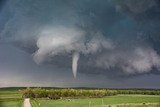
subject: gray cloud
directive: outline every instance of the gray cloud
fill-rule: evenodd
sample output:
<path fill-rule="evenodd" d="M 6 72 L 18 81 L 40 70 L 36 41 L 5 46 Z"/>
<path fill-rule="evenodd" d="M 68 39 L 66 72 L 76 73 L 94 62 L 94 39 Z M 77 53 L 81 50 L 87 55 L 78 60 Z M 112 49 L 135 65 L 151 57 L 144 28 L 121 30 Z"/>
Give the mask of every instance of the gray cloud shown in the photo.
<path fill-rule="evenodd" d="M 119 68 L 123 71 L 127 73 L 132 73 L 130 74 L 139 73 L 145 73 L 149 72 L 154 68 L 158 69 L 159 71 L 160 63 L 160 56 L 152 49 L 148 48 L 136 47 L 135 49 L 128 51 L 123 50 L 118 51 L 116 50 L 112 52 L 104 53 L 99 57 L 96 60 L 96 65 L 103 68 L 109 69 L 114 67 L 118 67 Z"/>
<path fill-rule="evenodd" d="M 121 1 L 117 0 L 81 0 L 83 1 L 75 0 L 76 1 L 68 0 L 49 0 L 45 1 L 41 0 L 13 0 L 15 1 L 8 0 L 1 9 L 0 14 L 0 44 L 14 46 L 30 55 L 36 63 L 34 66 L 41 66 L 42 68 L 46 66 L 55 66 L 47 69 L 54 69 L 58 72 L 71 71 L 72 65 L 73 65 L 74 71 L 78 70 L 83 75 L 98 74 L 102 74 L 115 76 L 124 75 L 141 75 L 143 74 L 159 72 L 160 62 L 159 49 L 160 42 L 159 35 L 160 33 L 158 29 L 160 28 L 159 12 L 160 4 L 158 0 L 125 0 Z M 74 64 L 70 64 L 72 63 L 72 57 L 75 52 L 80 56 L 78 61 L 73 60 Z M 62 66 L 65 70 L 58 71 Z M 76 65 L 77 63 L 79 68 L 77 69 Z M 65 73 L 66 77 L 67 73 Z"/>
<path fill-rule="evenodd" d="M 134 14 L 138 14 L 143 13 L 148 10 L 157 6 L 157 4 L 158 0 L 151 0 L 153 1 L 149 0 L 140 0 L 142 1 L 136 0 L 115 0 L 115 1 L 118 5 L 117 6 L 118 11 L 119 10 L 123 9 L 121 10 L 125 10 Z"/>

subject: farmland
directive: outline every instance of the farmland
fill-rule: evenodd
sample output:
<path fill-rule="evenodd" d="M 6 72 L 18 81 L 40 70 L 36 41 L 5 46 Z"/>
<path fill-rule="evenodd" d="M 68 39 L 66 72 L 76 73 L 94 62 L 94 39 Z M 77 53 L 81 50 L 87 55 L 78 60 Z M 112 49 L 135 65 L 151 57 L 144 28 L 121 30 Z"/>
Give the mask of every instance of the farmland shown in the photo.
<path fill-rule="evenodd" d="M 16 89 L 0 89 L 0 107 L 22 107 L 22 102 L 23 102 L 21 93 L 18 93 L 20 92 Z"/>
<path fill-rule="evenodd" d="M 94 89 L 58 89 L 50 88 L 52 89 L 40 88 L 8 88 L 6 89 L 0 89 L 0 107 L 23 107 L 23 101 L 25 97 L 30 98 L 31 98 L 31 103 L 32 107 L 160 107 L 160 95 L 159 90 L 124 90 Z"/>
<path fill-rule="evenodd" d="M 160 102 L 160 96 L 146 95 L 117 95 L 115 96 L 110 96 L 103 98 L 92 98 L 76 99 L 66 99 L 54 100 L 50 100 L 40 99 L 32 100 L 31 104 L 32 102 L 33 107 L 116 107 L 123 107 L 127 105 L 132 105 L 132 107 L 137 106 L 137 105 L 140 106 L 147 107 L 147 105 L 150 105 L 150 107 L 159 107 L 158 103 Z"/>
<path fill-rule="evenodd" d="M 133 106 L 137 107 L 137 106 L 141 107 L 142 106 L 149 107 L 154 107 L 159 106 L 160 100 L 160 91 L 158 90 L 119 90 L 99 89 L 48 89 L 50 90 L 46 89 L 37 88 L 33 89 L 29 88 L 22 91 L 24 97 L 28 97 L 32 98 L 31 103 L 33 107 L 100 107 L 105 106 L 109 107 L 120 106 L 120 107 L 129 106 L 131 105 L 133 107 Z"/>

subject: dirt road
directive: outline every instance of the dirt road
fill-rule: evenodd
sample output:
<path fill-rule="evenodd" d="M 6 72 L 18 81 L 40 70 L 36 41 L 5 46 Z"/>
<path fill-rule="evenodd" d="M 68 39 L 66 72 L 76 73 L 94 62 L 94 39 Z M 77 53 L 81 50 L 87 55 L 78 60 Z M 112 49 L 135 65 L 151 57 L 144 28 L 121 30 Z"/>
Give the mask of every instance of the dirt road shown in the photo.
<path fill-rule="evenodd" d="M 24 100 L 24 107 L 31 107 L 30 100 L 31 99 L 27 98 Z"/>

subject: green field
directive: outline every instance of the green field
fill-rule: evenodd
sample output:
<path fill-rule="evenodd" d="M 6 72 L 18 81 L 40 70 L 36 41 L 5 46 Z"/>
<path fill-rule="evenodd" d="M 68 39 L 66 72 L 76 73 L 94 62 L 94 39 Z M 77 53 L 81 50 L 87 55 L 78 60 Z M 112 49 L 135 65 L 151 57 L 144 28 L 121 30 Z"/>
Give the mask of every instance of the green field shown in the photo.
<path fill-rule="evenodd" d="M 160 107 L 156 104 L 160 103 L 160 96 L 150 95 L 119 95 L 115 96 L 110 96 L 103 98 L 93 98 L 77 99 L 68 99 L 52 100 L 48 100 L 42 99 L 32 100 L 32 102 L 31 102 L 33 107 L 106 107 L 111 106 L 113 107 L 119 105 L 119 106 L 122 105 L 133 105 L 131 106 L 136 105 L 144 105 L 142 106 L 146 107 L 146 105 L 153 105 L 149 107 Z"/>
<path fill-rule="evenodd" d="M 107 96 L 103 98 L 65 98 L 56 100 L 52 99 L 44 98 L 37 98 L 31 99 L 31 101 L 32 107 L 160 107 L 160 95 L 148 95 L 126 94 L 117 94 L 119 95 L 111 96 Z M 16 89 L 0 89 L 0 107 L 23 107 L 23 101 L 22 94 L 19 90 L 18 88 Z"/>
<path fill-rule="evenodd" d="M 16 90 L 2 90 L 1 88 L 0 93 L 0 107 L 22 107 L 22 101 L 23 103 L 22 99 L 22 95 Z"/>

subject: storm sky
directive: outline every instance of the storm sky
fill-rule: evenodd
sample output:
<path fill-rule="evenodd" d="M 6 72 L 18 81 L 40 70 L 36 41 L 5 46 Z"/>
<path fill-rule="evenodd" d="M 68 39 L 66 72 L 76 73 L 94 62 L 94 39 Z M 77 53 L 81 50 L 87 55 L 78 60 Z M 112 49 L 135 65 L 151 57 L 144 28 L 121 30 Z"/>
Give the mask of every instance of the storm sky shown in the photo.
<path fill-rule="evenodd" d="M 160 88 L 160 0 L 1 0 L 0 3 L 0 87 L 28 86 L 49 87 L 95 87 L 118 88 Z"/>

